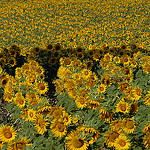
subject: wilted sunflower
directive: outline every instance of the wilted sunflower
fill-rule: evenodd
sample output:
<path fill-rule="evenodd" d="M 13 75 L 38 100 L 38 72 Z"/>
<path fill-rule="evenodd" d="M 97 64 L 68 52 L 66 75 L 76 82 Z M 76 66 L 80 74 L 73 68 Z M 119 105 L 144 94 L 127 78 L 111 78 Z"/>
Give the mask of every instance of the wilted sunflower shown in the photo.
<path fill-rule="evenodd" d="M 47 83 L 43 81 L 39 81 L 41 82 L 37 82 L 36 85 L 36 89 L 39 94 L 45 94 L 48 90 L 48 83 Z"/>
<path fill-rule="evenodd" d="M 75 131 L 71 131 L 67 136 L 66 139 L 66 143 L 65 141 L 67 148 L 67 149 L 74 150 L 84 150 L 88 149 L 88 145 L 89 146 L 88 142 L 84 140 L 86 138 L 81 138 L 79 137 L 79 133 Z"/>
<path fill-rule="evenodd" d="M 137 113 L 139 109 L 138 105 L 139 104 L 134 102 L 130 104 L 130 109 L 129 109 L 131 113 Z"/>
<path fill-rule="evenodd" d="M 38 109 L 37 113 L 41 114 L 45 116 L 46 115 L 49 117 L 51 117 L 53 110 L 51 106 L 45 106 L 43 107 L 39 109 Z"/>
<path fill-rule="evenodd" d="M 6 125 L 5 127 L 4 123 L 0 128 L 0 141 L 5 142 L 9 142 L 15 139 L 17 133 L 16 132 L 13 128 L 13 126 L 8 126 Z"/>
<path fill-rule="evenodd" d="M 101 103 L 97 101 L 93 100 L 89 99 L 91 100 L 87 100 L 87 106 L 90 108 L 94 109 L 94 110 L 98 108 L 99 107 Z"/>
<path fill-rule="evenodd" d="M 95 128 L 91 127 L 80 126 L 76 128 L 77 131 L 82 134 L 83 132 L 84 136 L 87 136 L 85 137 L 89 139 L 89 136 L 91 140 L 88 140 L 88 143 L 91 144 L 92 144 L 97 141 L 100 136 L 100 134 Z"/>
<path fill-rule="evenodd" d="M 14 141 L 9 143 L 8 146 L 7 150 L 24 150 L 24 147 L 32 145 L 33 144 L 29 144 L 30 139 L 27 140 L 26 138 L 22 137 L 22 139 L 18 140 L 14 140 Z"/>
<path fill-rule="evenodd" d="M 120 136 L 116 138 L 114 144 L 114 145 L 116 149 L 117 150 L 125 150 L 129 149 L 130 143 L 130 142 L 127 138 L 127 136 L 123 135 L 118 135 Z"/>
<path fill-rule="evenodd" d="M 114 112 L 110 112 L 103 109 L 100 109 L 99 112 L 99 117 L 106 122 L 108 122 L 112 119 Z"/>
<path fill-rule="evenodd" d="M 144 99 L 143 100 L 145 105 L 150 105 L 150 91 L 146 91 L 149 93 L 146 94 Z"/>

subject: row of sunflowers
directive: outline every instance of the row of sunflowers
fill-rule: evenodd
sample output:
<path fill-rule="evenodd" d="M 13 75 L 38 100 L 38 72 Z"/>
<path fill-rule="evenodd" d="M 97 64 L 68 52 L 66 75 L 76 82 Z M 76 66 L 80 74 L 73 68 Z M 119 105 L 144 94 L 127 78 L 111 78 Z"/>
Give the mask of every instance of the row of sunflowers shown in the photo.
<path fill-rule="evenodd" d="M 123 45 L 118 48 L 114 47 L 110 48 L 106 46 L 99 48 L 91 48 L 87 50 L 80 46 L 73 48 L 63 48 L 58 44 L 55 45 L 49 44 L 45 50 L 41 49 L 37 47 L 32 49 L 28 55 L 22 57 L 19 49 L 15 46 L 11 47 L 8 56 L 6 52 L 1 52 L 1 60 L 7 57 L 13 57 L 13 61 L 7 60 L 7 67 L 4 61 L 1 61 L 0 74 L 0 79 L 1 92 L 4 100 L 8 103 L 4 108 L 10 111 L 13 124 L 6 121 L 0 126 L 0 145 L 3 150 L 35 149 L 40 150 L 60 149 L 81 150 L 91 149 L 95 150 L 100 149 L 114 149 L 118 150 L 135 149 L 150 149 L 150 119 L 149 111 L 150 99 L 150 60 L 149 51 L 140 49 L 135 45 Z M 49 85 L 52 80 L 56 88 L 55 94 L 57 103 L 51 103 L 47 94 L 52 90 Z M 55 79 L 51 80 L 48 75 L 54 73 L 53 71 L 57 72 Z M 58 62 L 55 62 L 57 57 Z"/>

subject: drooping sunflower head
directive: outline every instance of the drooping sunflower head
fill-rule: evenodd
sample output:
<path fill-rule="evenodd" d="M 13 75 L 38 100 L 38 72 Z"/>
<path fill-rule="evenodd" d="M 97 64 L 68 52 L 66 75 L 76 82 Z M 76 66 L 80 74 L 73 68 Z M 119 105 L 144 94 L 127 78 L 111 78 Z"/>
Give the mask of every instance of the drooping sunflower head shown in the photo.
<path fill-rule="evenodd" d="M 8 150 L 24 150 L 24 147 L 32 145 L 30 144 L 29 143 L 30 139 L 27 140 L 26 138 L 22 137 L 22 139 L 18 140 L 14 140 L 14 141 L 9 143 L 8 146 Z"/>
<path fill-rule="evenodd" d="M 3 142 L 9 142 L 15 139 L 17 133 L 16 132 L 13 128 L 13 126 L 8 126 L 6 125 L 5 127 L 4 123 L 0 128 L 0 140 Z"/>
<path fill-rule="evenodd" d="M 75 131 L 72 131 L 67 135 L 66 140 L 66 145 L 68 149 L 75 150 L 86 150 L 87 149 L 89 145 L 87 141 L 84 140 L 84 138 L 80 138 L 79 135 L 79 133 Z"/>
<path fill-rule="evenodd" d="M 130 104 L 130 112 L 133 113 L 137 113 L 139 109 L 138 104 L 134 102 Z"/>

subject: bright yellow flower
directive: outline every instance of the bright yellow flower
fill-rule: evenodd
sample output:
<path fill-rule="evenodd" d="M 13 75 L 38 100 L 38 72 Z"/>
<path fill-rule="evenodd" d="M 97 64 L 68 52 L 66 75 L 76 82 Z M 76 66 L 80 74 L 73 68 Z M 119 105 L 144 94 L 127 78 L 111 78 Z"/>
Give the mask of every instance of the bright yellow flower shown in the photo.
<path fill-rule="evenodd" d="M 125 150 L 129 149 L 130 143 L 130 142 L 125 135 L 119 135 L 119 137 L 117 137 L 114 143 L 114 145 L 116 149 L 117 150 Z"/>
<path fill-rule="evenodd" d="M 15 139 L 17 133 L 16 132 L 13 128 L 13 126 L 8 126 L 6 125 L 5 127 L 4 123 L 0 128 L 0 141 L 5 142 L 9 142 Z"/>

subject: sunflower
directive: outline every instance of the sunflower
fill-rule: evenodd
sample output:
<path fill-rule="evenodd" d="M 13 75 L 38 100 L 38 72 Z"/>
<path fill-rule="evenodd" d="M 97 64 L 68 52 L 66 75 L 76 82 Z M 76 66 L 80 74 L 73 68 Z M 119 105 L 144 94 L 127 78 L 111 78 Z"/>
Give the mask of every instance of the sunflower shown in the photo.
<path fill-rule="evenodd" d="M 83 69 L 81 72 L 84 78 L 86 79 L 93 73 L 91 71 L 87 69 Z"/>
<path fill-rule="evenodd" d="M 90 49 L 87 53 L 87 55 L 91 58 L 92 58 L 95 52 L 95 50 L 93 48 L 91 51 Z"/>
<path fill-rule="evenodd" d="M 71 66 L 71 59 L 70 59 L 66 57 L 65 56 L 64 61 L 66 66 Z M 60 61 L 61 61 L 61 60 L 60 59 Z"/>
<path fill-rule="evenodd" d="M 87 69 L 91 70 L 93 65 L 93 61 L 91 60 L 87 61 L 85 63 L 87 67 Z"/>
<path fill-rule="evenodd" d="M 26 118 L 28 114 L 28 110 L 29 109 L 25 108 L 20 111 L 21 114 L 21 118 L 27 120 L 27 118 Z"/>
<path fill-rule="evenodd" d="M 98 86 L 97 90 L 99 94 L 100 93 L 104 93 L 106 90 L 106 86 L 104 84 L 100 84 L 102 85 Z"/>
<path fill-rule="evenodd" d="M 42 102 L 41 98 L 39 98 L 39 96 L 35 93 L 37 92 L 31 91 L 26 94 L 26 99 L 29 104 L 33 106 L 36 105 L 37 105 L 41 102 Z"/>
<path fill-rule="evenodd" d="M 9 92 L 5 92 L 3 96 L 4 100 L 10 103 L 11 102 L 13 101 L 13 95 Z"/>
<path fill-rule="evenodd" d="M 23 137 L 19 140 L 14 140 L 14 141 L 9 143 L 8 146 L 7 150 L 24 150 L 24 147 L 32 145 L 33 144 L 29 144 L 30 139 L 27 140 L 27 139 Z"/>
<path fill-rule="evenodd" d="M 136 101 L 140 99 L 142 94 L 142 90 L 138 87 L 136 87 L 131 91 L 133 96 Z"/>
<path fill-rule="evenodd" d="M 114 113 L 115 112 L 110 112 L 103 109 L 100 109 L 99 112 L 99 117 L 103 120 L 105 121 L 103 122 L 109 122 L 111 120 Z"/>
<path fill-rule="evenodd" d="M 9 142 L 15 139 L 17 133 L 16 132 L 13 128 L 13 126 L 8 126 L 6 125 L 5 127 L 4 123 L 0 128 L 0 141 L 5 142 Z"/>
<path fill-rule="evenodd" d="M 130 104 L 130 108 L 129 111 L 132 113 L 137 113 L 139 109 L 138 105 L 139 104 L 134 102 Z"/>
<path fill-rule="evenodd" d="M 28 119 L 27 117 L 28 120 L 33 122 L 36 118 L 36 111 L 32 109 L 28 109 L 28 113 L 27 111 L 28 115 Z"/>
<path fill-rule="evenodd" d="M 55 65 L 56 65 L 57 61 L 58 60 L 54 58 L 50 58 L 48 61 L 48 64 Z"/>
<path fill-rule="evenodd" d="M 97 101 L 93 100 L 89 99 L 91 100 L 87 100 L 87 106 L 90 108 L 94 109 L 94 110 L 98 108 L 99 107 L 101 103 Z"/>
<path fill-rule="evenodd" d="M 87 106 L 87 102 L 85 97 L 79 96 L 81 97 L 77 97 L 75 100 L 77 107 L 81 108 L 82 109 Z"/>
<path fill-rule="evenodd" d="M 37 82 L 36 85 L 36 89 L 39 94 L 45 94 L 48 90 L 48 83 L 47 83 L 43 81 L 39 81 L 41 82 Z"/>
<path fill-rule="evenodd" d="M 150 133 L 147 134 L 143 137 L 145 148 L 150 149 Z"/>
<path fill-rule="evenodd" d="M 104 55 L 104 61 L 112 61 L 112 57 L 113 57 L 111 54 L 107 53 Z"/>
<path fill-rule="evenodd" d="M 52 44 L 48 44 L 46 48 L 49 50 L 47 51 L 52 51 L 53 47 L 53 45 Z"/>
<path fill-rule="evenodd" d="M 57 60 L 58 59 L 60 58 L 61 52 L 62 51 L 58 51 L 54 50 L 52 53 L 52 57 Z"/>
<path fill-rule="evenodd" d="M 23 73 L 21 72 L 16 72 L 15 74 L 15 78 L 18 79 L 24 78 L 23 77 Z"/>
<path fill-rule="evenodd" d="M 59 106 L 61 107 L 57 106 L 59 107 L 54 107 L 53 110 L 54 108 L 53 113 L 53 119 L 57 119 L 57 120 L 63 117 L 63 107 Z"/>
<path fill-rule="evenodd" d="M 116 56 L 113 58 L 113 61 L 115 61 L 115 63 L 120 63 L 120 57 Z"/>
<path fill-rule="evenodd" d="M 34 124 L 36 128 L 39 133 L 39 134 L 43 135 L 46 130 L 47 132 L 46 126 L 50 123 L 46 122 L 47 120 L 43 118 L 43 115 L 41 114 L 37 114 L 36 117 Z"/>
<path fill-rule="evenodd" d="M 63 78 L 67 75 L 65 74 L 67 69 L 65 67 L 61 66 L 60 66 L 57 73 L 57 76 L 62 79 Z"/>
<path fill-rule="evenodd" d="M 147 125 L 146 125 L 142 131 L 143 132 L 146 134 L 150 133 L 150 123 Z"/>
<path fill-rule="evenodd" d="M 58 42 L 56 45 L 55 43 L 54 49 L 57 51 L 61 50 L 61 46 Z"/>
<path fill-rule="evenodd" d="M 8 64 L 13 67 L 16 65 L 16 59 L 14 57 L 10 57 L 7 61 L 7 65 Z"/>
<path fill-rule="evenodd" d="M 129 66 L 125 66 L 121 68 L 121 73 L 123 73 L 125 75 L 131 75 L 132 73 L 132 68 Z"/>
<path fill-rule="evenodd" d="M 4 88 L 7 84 L 9 81 L 9 76 L 7 76 L 1 79 L 1 86 Z"/>
<path fill-rule="evenodd" d="M 138 64 L 136 60 L 134 58 L 130 58 L 129 61 L 130 61 L 130 65 L 132 68 L 136 68 Z"/>
<path fill-rule="evenodd" d="M 131 118 L 124 118 L 123 123 L 122 129 L 127 133 L 133 133 L 135 129 L 136 128 L 135 123 Z"/>
<path fill-rule="evenodd" d="M 130 112 L 129 111 L 128 109 L 129 109 L 128 103 L 123 101 L 120 101 L 116 106 L 116 112 L 121 112 L 125 114 Z"/>
<path fill-rule="evenodd" d="M 105 143 L 106 143 L 108 147 L 110 147 L 114 146 L 115 142 L 115 140 L 120 136 L 118 135 L 123 134 L 122 131 L 123 130 L 114 129 L 113 129 L 106 131 L 106 134 L 104 135 Z"/>
<path fill-rule="evenodd" d="M 150 105 L 150 91 L 146 91 L 149 93 L 146 94 L 144 99 L 143 100 L 145 105 Z"/>
<path fill-rule="evenodd" d="M 116 138 L 114 144 L 114 145 L 116 149 L 117 150 L 125 150 L 129 149 L 130 143 L 130 142 L 127 138 L 127 136 L 123 135 L 118 135 L 120 136 Z"/>
<path fill-rule="evenodd" d="M 43 107 L 39 109 L 38 109 L 37 113 L 41 114 L 45 116 L 48 115 L 46 116 L 51 117 L 52 113 L 52 107 L 50 106 L 45 106 Z"/>
<path fill-rule="evenodd" d="M 85 135 L 83 136 L 86 136 L 86 138 L 89 138 L 89 136 L 91 140 L 88 140 L 88 143 L 91 144 L 92 144 L 97 141 L 100 136 L 100 134 L 95 128 L 91 127 L 80 126 L 75 129 L 80 133 Z"/>
<path fill-rule="evenodd" d="M 53 121 L 50 123 L 52 123 L 50 127 L 52 132 L 56 137 L 60 137 L 60 138 L 64 136 L 65 136 L 67 131 L 66 130 L 66 126 L 63 122 L 59 122 L 55 121 L 57 122 Z"/>
<path fill-rule="evenodd" d="M 74 150 L 84 150 L 88 149 L 89 144 L 88 143 L 88 142 L 84 140 L 86 138 L 81 138 L 79 137 L 79 133 L 75 131 L 71 131 L 67 136 L 66 139 L 66 143 L 67 149 Z"/>
<path fill-rule="evenodd" d="M 30 68 L 30 67 L 29 63 L 24 63 L 21 68 L 23 72 L 23 70 L 26 71 L 24 70 L 29 70 Z"/>
<path fill-rule="evenodd" d="M 99 61 L 100 56 L 99 52 L 97 52 L 93 54 L 93 60 L 98 61 Z"/>
<path fill-rule="evenodd" d="M 146 62 L 146 64 L 145 62 L 143 66 L 142 64 L 143 70 L 146 74 L 149 74 L 150 72 L 150 63 Z"/>
<path fill-rule="evenodd" d="M 25 106 L 25 102 L 26 102 L 24 97 L 21 92 L 19 92 L 15 94 L 14 102 L 17 106 L 21 108 Z"/>
<path fill-rule="evenodd" d="M 119 119 L 112 121 L 111 120 L 111 125 L 110 123 L 111 129 L 113 129 L 120 130 L 118 129 L 122 128 L 123 123 L 122 119 L 119 120 Z"/>
<path fill-rule="evenodd" d="M 126 55 L 123 55 L 121 58 L 121 63 L 122 61 L 123 65 L 129 65 L 129 61 L 130 57 Z"/>

